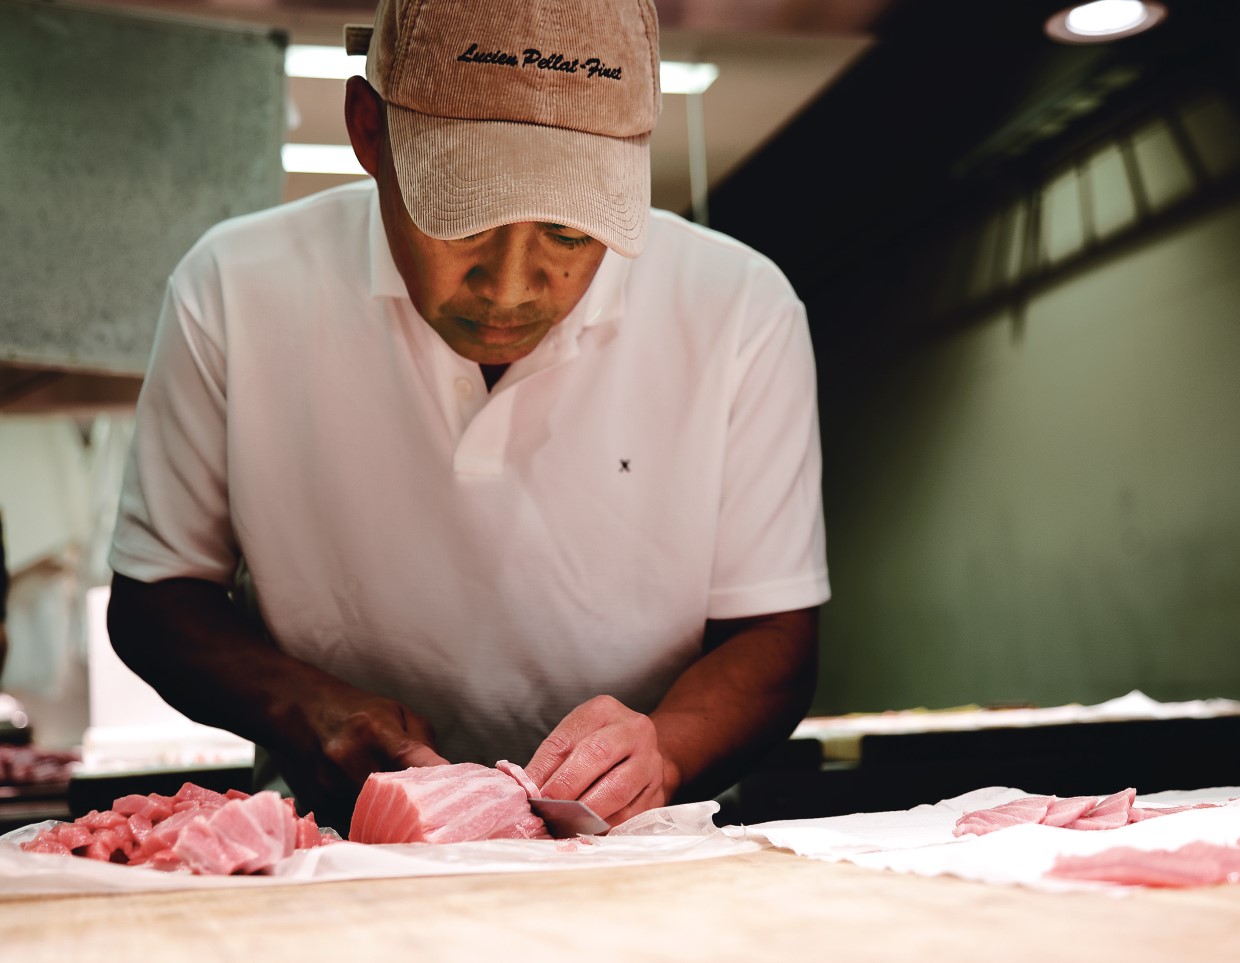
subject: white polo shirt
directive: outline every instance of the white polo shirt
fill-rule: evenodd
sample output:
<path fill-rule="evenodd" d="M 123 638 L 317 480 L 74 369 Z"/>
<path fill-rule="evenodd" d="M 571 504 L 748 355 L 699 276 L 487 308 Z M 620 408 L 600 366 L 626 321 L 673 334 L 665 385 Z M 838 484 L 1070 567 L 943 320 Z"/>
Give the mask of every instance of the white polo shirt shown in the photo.
<path fill-rule="evenodd" d="M 455 354 L 414 309 L 386 243 L 373 182 L 366 181 L 217 225 L 187 255 L 172 275 L 142 396 L 110 560 L 115 571 L 144 582 L 190 576 L 230 586 L 243 555 L 266 627 L 282 649 L 366 689 L 397 698 L 434 722 L 441 753 L 454 762 L 524 761 L 571 707 L 606 692 L 639 711 L 651 711 L 678 674 L 699 655 L 704 622 L 811 607 L 828 599 L 814 364 L 803 306 L 769 260 L 732 240 L 665 213 L 653 213 L 645 252 L 633 261 L 608 252 L 583 299 L 529 356 L 513 364 L 489 395 L 478 366 Z"/>

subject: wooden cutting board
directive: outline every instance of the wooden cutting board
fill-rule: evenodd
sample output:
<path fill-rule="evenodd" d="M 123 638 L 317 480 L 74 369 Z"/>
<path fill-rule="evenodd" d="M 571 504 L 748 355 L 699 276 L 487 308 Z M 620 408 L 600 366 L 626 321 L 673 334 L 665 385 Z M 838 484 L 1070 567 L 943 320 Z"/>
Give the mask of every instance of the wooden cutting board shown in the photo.
<path fill-rule="evenodd" d="M 940 878 L 907 876 L 812 860 L 768 850 L 731 857 L 661 865 L 497 875 L 372 880 L 256 888 L 74 897 L 0 899 L 0 957 L 7 963 L 116 963 L 120 961 L 243 961 L 247 963 L 378 960 L 449 961 L 527 960 L 536 963 L 605 963 L 609 961 L 711 961 L 890 960 L 1004 963 L 1086 961 L 1232 963 L 1240 959 L 1240 884 L 1181 891 L 1144 891 L 1123 897 L 1090 893 L 1054 894 Z"/>

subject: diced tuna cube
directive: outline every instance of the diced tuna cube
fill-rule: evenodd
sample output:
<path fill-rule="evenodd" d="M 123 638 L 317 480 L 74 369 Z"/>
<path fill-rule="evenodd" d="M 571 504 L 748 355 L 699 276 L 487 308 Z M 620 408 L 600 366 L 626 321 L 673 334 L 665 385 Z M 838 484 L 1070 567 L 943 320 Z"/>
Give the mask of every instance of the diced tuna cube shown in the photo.
<path fill-rule="evenodd" d="M 94 810 L 76 820 L 77 824 L 94 829 L 106 829 L 125 823 L 127 816 L 112 810 L 99 811 Z"/>
<path fill-rule="evenodd" d="M 27 852 L 44 853 L 62 855 L 72 855 L 70 848 L 66 846 L 47 832 L 43 832 L 33 839 L 21 844 L 21 848 Z"/>
<path fill-rule="evenodd" d="M 115 799 L 112 806 L 113 810 L 125 816 L 130 816 L 136 813 L 144 813 L 149 811 L 152 801 L 150 796 L 138 794 L 131 794 Z"/>
<path fill-rule="evenodd" d="M 187 781 L 178 791 L 174 798 L 182 802 L 191 800 L 200 804 L 218 807 L 227 801 L 227 797 L 223 794 Z"/>
<path fill-rule="evenodd" d="M 72 850 L 87 846 L 92 840 L 94 831 L 87 826 L 76 823 L 60 825 L 49 832 L 56 840 Z"/>
<path fill-rule="evenodd" d="M 297 820 L 296 827 L 295 849 L 301 849 L 314 848 L 322 844 L 324 838 L 321 833 L 312 812 Z"/>
<path fill-rule="evenodd" d="M 137 842 L 141 842 L 152 830 L 154 826 L 153 822 L 141 813 L 134 813 L 127 821 L 127 825 L 131 834 Z"/>
<path fill-rule="evenodd" d="M 84 855 L 90 858 L 105 861 L 112 861 L 117 854 L 122 851 L 122 842 L 117 833 L 111 829 L 101 829 L 96 832 L 92 840 L 87 846 Z"/>

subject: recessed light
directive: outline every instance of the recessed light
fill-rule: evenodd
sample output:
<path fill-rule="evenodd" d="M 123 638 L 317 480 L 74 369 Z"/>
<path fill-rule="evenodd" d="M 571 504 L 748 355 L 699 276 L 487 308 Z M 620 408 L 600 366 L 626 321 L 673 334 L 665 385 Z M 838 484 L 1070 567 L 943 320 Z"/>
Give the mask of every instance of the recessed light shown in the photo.
<path fill-rule="evenodd" d="M 1073 44 L 1088 44 L 1109 42 L 1138 34 L 1158 25 L 1167 15 L 1166 7 L 1162 3 L 1151 0 L 1095 0 L 1095 2 L 1080 4 L 1060 11 L 1046 21 L 1045 30 L 1048 36 L 1059 42 Z"/>

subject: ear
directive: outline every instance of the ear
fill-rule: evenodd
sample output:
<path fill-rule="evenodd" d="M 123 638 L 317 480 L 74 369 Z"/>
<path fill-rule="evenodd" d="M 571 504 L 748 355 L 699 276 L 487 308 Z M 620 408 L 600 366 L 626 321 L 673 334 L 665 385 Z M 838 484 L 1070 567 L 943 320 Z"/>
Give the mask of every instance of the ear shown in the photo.
<path fill-rule="evenodd" d="M 359 162 L 368 173 L 377 177 L 382 137 L 386 126 L 382 99 L 369 83 L 362 76 L 353 76 L 347 81 L 345 95 L 345 119 L 352 146 Z"/>

